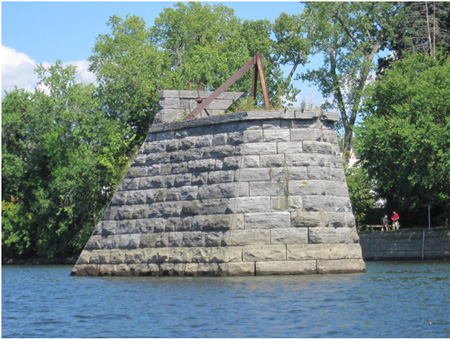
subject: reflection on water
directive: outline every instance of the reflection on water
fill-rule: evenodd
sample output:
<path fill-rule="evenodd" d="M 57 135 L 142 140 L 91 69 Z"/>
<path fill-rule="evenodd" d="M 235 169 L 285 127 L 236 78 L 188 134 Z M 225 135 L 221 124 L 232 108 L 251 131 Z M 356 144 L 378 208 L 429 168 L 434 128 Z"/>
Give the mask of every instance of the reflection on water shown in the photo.
<path fill-rule="evenodd" d="M 450 309 L 448 305 L 450 298 L 450 262 L 422 262 L 368 262 L 366 274 L 295 276 L 247 277 L 141 277 L 115 277 L 101 278 L 69 277 L 71 266 L 7 266 L 2 268 L 2 337 L 450 337 Z"/>

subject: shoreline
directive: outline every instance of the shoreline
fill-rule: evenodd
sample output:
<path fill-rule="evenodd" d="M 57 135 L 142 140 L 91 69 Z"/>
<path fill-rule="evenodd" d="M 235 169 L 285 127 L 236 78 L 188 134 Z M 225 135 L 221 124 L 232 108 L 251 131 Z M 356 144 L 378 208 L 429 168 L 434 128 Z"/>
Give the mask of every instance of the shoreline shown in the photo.
<path fill-rule="evenodd" d="M 26 258 L 22 259 L 6 258 L 2 258 L 2 266 L 17 265 L 28 265 L 32 266 L 37 265 L 74 265 L 78 259 L 74 257 L 70 257 L 68 258 L 54 258 L 50 259 L 46 258 Z"/>
<path fill-rule="evenodd" d="M 382 232 L 378 230 L 374 231 L 367 231 L 359 232 L 360 240 L 362 244 L 363 256 L 365 261 L 380 260 L 378 261 L 401 260 L 424 260 L 421 258 L 422 242 L 422 233 L 424 230 L 429 233 L 428 229 L 424 228 L 405 228 L 395 231 L 386 231 Z M 11 265 L 74 265 L 78 259 L 78 256 L 63 258 L 45 258 L 35 257 L 18 259 L 12 258 L 2 258 L 2 265 L 8 266 Z M 434 257 L 429 257 L 425 259 L 438 260 L 449 260 L 448 254 L 444 249 L 449 243 L 450 231 L 444 227 L 435 227 L 431 229 L 431 233 L 440 233 L 441 237 L 439 247 L 435 242 L 434 245 L 427 244 L 426 249 L 428 254 L 432 247 L 436 247 L 447 253 L 445 255 Z M 415 252 L 413 256 L 406 254 L 405 249 L 401 250 L 403 246 L 411 246 L 411 242 L 417 242 L 414 247 Z M 390 252 L 382 256 L 373 256 L 368 253 L 374 250 L 376 254 L 378 252 Z M 395 252 L 402 252 L 401 254 L 393 255 Z M 415 233 L 419 234 L 416 236 L 410 236 Z M 406 237 L 400 234 L 408 234 Z M 427 235 L 426 240 L 430 240 Z M 372 245 L 376 248 L 371 249 Z M 395 248 L 388 247 L 393 245 Z M 407 249 L 412 251 L 412 248 Z"/>

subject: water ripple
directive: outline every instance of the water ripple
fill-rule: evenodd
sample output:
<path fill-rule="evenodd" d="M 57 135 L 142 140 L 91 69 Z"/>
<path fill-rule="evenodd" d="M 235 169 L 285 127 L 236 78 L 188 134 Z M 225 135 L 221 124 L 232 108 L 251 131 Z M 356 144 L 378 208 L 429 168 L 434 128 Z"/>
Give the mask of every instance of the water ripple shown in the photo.
<path fill-rule="evenodd" d="M 174 338 L 191 337 L 351 337 L 450 337 L 449 310 L 448 302 L 450 295 L 450 262 L 368 262 L 366 274 L 270 277 L 200 278 L 165 277 L 161 278 L 143 277 L 90 278 L 69 276 L 71 266 L 2 266 L 2 334 L 3 338 L 20 337 L 65 337 L 69 338 L 82 337 L 170 337 Z"/>

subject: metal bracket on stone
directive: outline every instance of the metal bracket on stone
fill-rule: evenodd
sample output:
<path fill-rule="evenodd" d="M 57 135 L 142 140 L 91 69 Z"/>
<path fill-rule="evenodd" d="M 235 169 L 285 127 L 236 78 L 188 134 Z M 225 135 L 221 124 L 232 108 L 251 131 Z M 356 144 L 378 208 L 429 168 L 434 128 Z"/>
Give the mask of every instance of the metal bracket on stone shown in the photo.
<path fill-rule="evenodd" d="M 199 105 L 189 114 L 182 120 L 190 119 L 198 115 L 202 110 L 206 111 L 206 107 L 210 104 L 219 96 L 240 78 L 244 74 L 252 67 L 254 66 L 251 95 L 256 100 L 256 94 L 257 78 L 259 74 L 266 109 L 269 110 L 270 106 L 263 67 L 262 63 L 263 55 L 257 52 L 254 57 L 247 63 L 243 66 L 223 84 L 217 89 L 205 100 L 200 101 L 201 98 L 198 98 Z"/>

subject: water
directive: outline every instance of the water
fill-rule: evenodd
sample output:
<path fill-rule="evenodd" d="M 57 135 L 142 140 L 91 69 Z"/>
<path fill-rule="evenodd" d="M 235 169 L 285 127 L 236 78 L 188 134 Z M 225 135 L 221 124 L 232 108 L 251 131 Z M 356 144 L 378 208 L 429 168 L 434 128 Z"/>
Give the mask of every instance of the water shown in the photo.
<path fill-rule="evenodd" d="M 159 277 L 105 278 L 69 277 L 71 266 L 2 266 L 2 337 L 67 337 L 288 337 L 450 337 L 450 262 L 418 262 L 368 262 L 366 274 L 294 276 L 208 278 Z"/>

